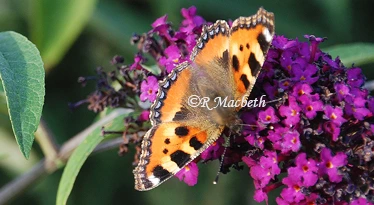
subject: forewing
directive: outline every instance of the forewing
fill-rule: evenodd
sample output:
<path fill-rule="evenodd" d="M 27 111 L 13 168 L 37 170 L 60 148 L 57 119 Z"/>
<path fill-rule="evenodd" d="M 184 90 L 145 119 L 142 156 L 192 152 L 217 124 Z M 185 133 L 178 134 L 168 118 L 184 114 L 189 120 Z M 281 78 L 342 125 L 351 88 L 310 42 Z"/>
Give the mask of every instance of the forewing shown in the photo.
<path fill-rule="evenodd" d="M 162 123 L 153 127 L 146 134 L 142 143 L 142 151 L 138 165 L 134 171 L 135 177 L 135 189 L 142 191 L 151 189 L 159 185 L 172 176 L 194 159 L 203 151 L 213 143 L 219 136 L 222 130 L 214 128 L 205 130 L 201 130 L 201 128 L 191 126 L 178 122 L 170 122 L 168 123 Z"/>
<path fill-rule="evenodd" d="M 245 96 L 248 96 L 252 89 L 263 65 L 274 34 L 274 14 L 266 11 L 261 7 L 255 15 L 248 17 L 241 17 L 235 20 L 232 25 L 229 43 L 229 55 L 231 71 L 233 74 L 236 87 L 235 96 L 236 99 L 241 99 Z"/>

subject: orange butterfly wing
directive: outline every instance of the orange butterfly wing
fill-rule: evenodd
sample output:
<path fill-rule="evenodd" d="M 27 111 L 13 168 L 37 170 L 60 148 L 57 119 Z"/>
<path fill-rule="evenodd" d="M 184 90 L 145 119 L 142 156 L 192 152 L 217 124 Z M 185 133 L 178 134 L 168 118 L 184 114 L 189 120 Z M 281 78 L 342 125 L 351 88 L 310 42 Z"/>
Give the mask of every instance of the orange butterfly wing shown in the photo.
<path fill-rule="evenodd" d="M 135 181 L 135 189 L 142 191 L 154 188 L 175 174 L 218 139 L 224 127 L 228 125 L 221 113 L 213 111 L 209 112 L 199 107 L 195 108 L 189 106 L 187 102 L 190 95 L 210 96 L 227 96 L 236 99 L 250 93 L 262 66 L 274 32 L 273 14 L 267 12 L 261 8 L 254 16 L 245 18 L 241 17 L 234 21 L 231 30 L 225 21 L 218 21 L 213 25 L 204 28 L 191 55 L 192 64 L 184 63 L 178 66 L 160 83 L 157 98 L 151 107 L 151 119 L 152 127 L 146 134 L 142 142 L 142 150 L 138 166 L 134 169 Z M 223 109 L 224 112 L 236 113 L 236 109 Z M 221 122 L 213 118 L 222 117 Z"/>
<path fill-rule="evenodd" d="M 199 114 L 195 113 L 191 116 L 188 115 L 192 113 L 185 103 L 185 97 L 189 95 L 189 83 L 191 75 L 186 62 L 172 71 L 167 78 L 160 82 L 157 99 L 151 108 L 151 122 L 153 127 L 147 132 L 142 141 L 142 150 L 139 162 L 137 166 L 134 170 L 135 180 L 135 189 L 142 191 L 148 190 L 157 186 L 175 174 L 195 158 L 216 140 L 213 136 L 219 136 L 222 130 L 210 125 L 207 128 L 201 125 L 199 118 L 193 117 Z"/>
<path fill-rule="evenodd" d="M 245 95 L 249 95 L 261 70 L 263 64 L 274 34 L 274 14 L 268 12 L 262 8 L 260 8 L 256 15 L 249 17 L 240 17 L 233 22 L 231 32 L 230 39 L 229 52 L 230 60 L 236 86 L 235 99 L 240 99 Z"/>

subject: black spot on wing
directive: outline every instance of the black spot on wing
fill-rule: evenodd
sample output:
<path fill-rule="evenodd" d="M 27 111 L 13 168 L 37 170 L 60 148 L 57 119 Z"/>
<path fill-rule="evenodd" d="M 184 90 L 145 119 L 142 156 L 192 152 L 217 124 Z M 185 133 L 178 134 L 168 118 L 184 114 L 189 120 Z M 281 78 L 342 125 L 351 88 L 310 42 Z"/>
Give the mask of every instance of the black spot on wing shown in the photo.
<path fill-rule="evenodd" d="M 227 68 L 228 70 L 229 64 L 229 54 L 227 48 L 222 54 L 222 65 L 225 67 L 223 68 Z"/>
<path fill-rule="evenodd" d="M 271 43 L 267 42 L 265 36 L 262 34 L 264 33 L 260 33 L 257 37 L 257 42 L 258 40 L 261 49 L 264 55 L 265 56 L 269 48 L 270 44 Z"/>
<path fill-rule="evenodd" d="M 174 115 L 173 121 L 180 121 L 185 120 L 188 113 L 188 110 L 184 107 L 182 107 L 180 111 L 176 112 L 175 117 Z"/>
<path fill-rule="evenodd" d="M 249 43 L 247 43 L 246 46 L 247 49 L 251 48 L 250 47 Z"/>
<path fill-rule="evenodd" d="M 153 170 L 153 175 L 158 178 L 162 181 L 167 179 L 171 174 L 170 172 L 166 170 L 160 165 L 156 166 Z"/>
<path fill-rule="evenodd" d="M 165 148 L 163 151 L 164 154 L 167 154 L 168 153 L 168 149 Z"/>
<path fill-rule="evenodd" d="M 164 142 L 166 144 L 170 144 L 170 139 L 168 138 L 166 138 Z"/>
<path fill-rule="evenodd" d="M 181 126 L 176 128 L 175 129 L 175 134 L 180 137 L 184 137 L 188 135 L 189 131 L 187 127 L 183 126 Z"/>
<path fill-rule="evenodd" d="M 247 75 L 243 74 L 242 74 L 240 78 L 240 79 L 243 83 L 246 89 L 248 89 L 248 88 L 250 84 L 248 80 Z"/>
<path fill-rule="evenodd" d="M 197 136 L 195 136 L 191 138 L 189 142 L 190 146 L 194 148 L 196 150 L 200 149 L 203 145 L 196 137 Z"/>
<path fill-rule="evenodd" d="M 240 51 L 243 51 L 243 45 L 240 45 L 240 49 L 239 47 Z"/>
<path fill-rule="evenodd" d="M 227 70 L 228 68 L 229 70 L 229 56 L 227 48 L 222 54 L 222 56 L 220 57 L 216 57 L 215 59 L 219 65 L 220 65 Z"/>
<path fill-rule="evenodd" d="M 232 65 L 235 71 L 238 71 L 239 69 L 239 61 L 236 55 L 235 54 L 232 58 Z"/>
<path fill-rule="evenodd" d="M 145 187 L 143 188 L 148 189 L 154 186 L 154 185 L 151 181 L 144 177 L 141 178 L 141 184 Z"/>
<path fill-rule="evenodd" d="M 172 161 L 176 163 L 180 169 L 181 168 L 184 167 L 186 164 L 190 159 L 190 155 L 181 150 L 178 150 L 176 151 L 170 155 Z"/>
<path fill-rule="evenodd" d="M 251 70 L 252 77 L 253 76 L 257 76 L 260 71 L 261 67 L 260 63 L 257 60 L 254 53 L 251 53 L 249 58 L 248 59 L 248 63 Z"/>

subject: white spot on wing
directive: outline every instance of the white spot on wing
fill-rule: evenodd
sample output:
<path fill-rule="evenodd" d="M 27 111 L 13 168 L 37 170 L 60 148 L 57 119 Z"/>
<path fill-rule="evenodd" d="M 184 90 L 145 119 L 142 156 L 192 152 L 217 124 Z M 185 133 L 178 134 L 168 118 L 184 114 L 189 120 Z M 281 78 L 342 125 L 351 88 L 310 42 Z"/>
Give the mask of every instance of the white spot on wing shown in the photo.
<path fill-rule="evenodd" d="M 199 49 L 202 49 L 203 47 L 203 43 L 201 42 L 197 45 Z"/>
<path fill-rule="evenodd" d="M 217 27 L 215 31 L 217 35 L 219 32 L 219 27 Z"/>
<path fill-rule="evenodd" d="M 177 73 L 173 72 L 171 78 L 170 79 L 174 81 L 176 78 L 176 74 Z"/>
<path fill-rule="evenodd" d="M 155 108 L 157 109 L 161 107 L 161 102 L 158 102 Z"/>
<path fill-rule="evenodd" d="M 164 85 L 163 86 L 164 88 L 168 88 L 170 84 L 168 80 L 166 80 Z"/>
<path fill-rule="evenodd" d="M 265 37 L 266 41 L 269 42 L 272 40 L 272 37 L 268 29 L 269 28 L 264 28 L 263 32 L 262 32 Z"/>
<path fill-rule="evenodd" d="M 204 32 L 203 39 L 206 40 L 207 40 L 207 36 L 208 37 L 206 32 L 205 34 Z"/>
<path fill-rule="evenodd" d="M 163 99 L 165 95 L 166 94 L 162 91 L 160 91 L 160 99 Z M 167 84 L 166 89 L 168 86 Z M 165 87 L 165 86 L 164 85 L 164 87 Z"/>
<path fill-rule="evenodd" d="M 150 181 L 152 181 L 150 182 L 154 185 L 156 185 L 160 183 L 160 179 L 156 177 L 152 174 L 148 179 Z"/>

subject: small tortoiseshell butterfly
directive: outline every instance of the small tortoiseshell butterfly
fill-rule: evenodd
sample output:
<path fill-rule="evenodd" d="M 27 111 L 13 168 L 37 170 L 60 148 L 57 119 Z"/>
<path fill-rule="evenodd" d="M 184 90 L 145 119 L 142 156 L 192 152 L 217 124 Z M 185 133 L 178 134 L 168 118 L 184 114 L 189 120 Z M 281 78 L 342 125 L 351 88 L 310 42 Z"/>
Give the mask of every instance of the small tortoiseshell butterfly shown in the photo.
<path fill-rule="evenodd" d="M 138 166 L 134 169 L 135 181 L 135 189 L 142 191 L 149 190 L 159 185 L 174 175 L 199 155 L 218 139 L 225 127 L 232 128 L 239 122 L 237 114 L 240 109 L 233 107 L 220 107 L 210 110 L 205 107 L 191 107 L 188 103 L 189 96 L 194 95 L 208 97 L 212 99 L 217 97 L 228 98 L 228 100 L 237 100 L 248 97 L 259 74 L 274 35 L 274 14 L 260 8 L 255 15 L 248 17 L 241 17 L 235 20 L 230 28 L 226 21 L 218 20 L 215 24 L 203 27 L 202 33 L 190 57 L 192 63 L 184 62 L 179 65 L 160 83 L 156 100 L 151 107 L 150 118 L 152 127 L 145 135 L 141 145 L 142 149 Z"/>

